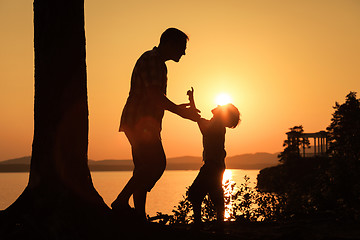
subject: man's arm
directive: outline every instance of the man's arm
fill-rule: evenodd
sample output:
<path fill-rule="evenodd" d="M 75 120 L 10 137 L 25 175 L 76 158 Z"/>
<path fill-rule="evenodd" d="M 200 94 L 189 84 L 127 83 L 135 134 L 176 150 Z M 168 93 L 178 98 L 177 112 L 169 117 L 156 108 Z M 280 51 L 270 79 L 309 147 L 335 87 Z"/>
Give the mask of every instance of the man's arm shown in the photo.
<path fill-rule="evenodd" d="M 199 112 L 196 108 L 186 107 L 189 105 L 185 104 L 178 105 L 169 100 L 164 94 L 163 97 L 162 103 L 165 109 L 180 116 L 180 117 L 194 121 L 198 121 L 200 118 Z"/>
<path fill-rule="evenodd" d="M 156 100 L 160 106 L 161 105 L 164 109 L 176 114 L 183 118 L 188 119 L 194 121 L 198 121 L 196 120 L 200 119 L 199 110 L 190 107 L 186 107 L 189 105 L 187 104 L 182 104 L 178 105 L 173 102 L 169 99 L 168 99 L 166 95 L 162 94 L 156 87 L 149 87 L 147 93 L 152 96 L 150 97 Z"/>
<path fill-rule="evenodd" d="M 169 100 L 161 89 L 163 86 L 163 80 L 162 76 L 164 75 L 163 68 L 160 66 L 164 63 L 160 63 L 157 59 L 148 58 L 143 61 L 142 65 L 139 66 L 139 71 L 141 74 L 141 79 L 143 79 L 143 84 L 146 90 L 146 93 L 150 99 L 154 100 L 156 103 L 164 109 L 176 114 L 186 119 L 190 120 L 195 121 L 200 118 L 197 110 L 189 108 L 182 104 L 178 105 Z"/>

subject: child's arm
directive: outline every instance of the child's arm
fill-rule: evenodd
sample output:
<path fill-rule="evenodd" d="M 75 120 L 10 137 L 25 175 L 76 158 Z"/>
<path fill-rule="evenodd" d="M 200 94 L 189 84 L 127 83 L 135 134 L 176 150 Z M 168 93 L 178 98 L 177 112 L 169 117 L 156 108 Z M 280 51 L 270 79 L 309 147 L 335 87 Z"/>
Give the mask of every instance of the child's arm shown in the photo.
<path fill-rule="evenodd" d="M 190 105 L 190 107 L 195 109 L 199 112 L 201 112 L 201 111 L 197 109 L 195 105 L 194 98 L 193 93 L 194 95 L 194 90 L 192 86 L 190 91 L 189 89 L 187 92 L 187 94 L 189 99 Z"/>
<path fill-rule="evenodd" d="M 199 118 L 197 121 L 199 128 L 202 134 L 205 132 L 208 127 L 209 122 L 210 121 L 203 118 Z M 197 109 L 196 108 L 194 100 L 194 90 L 192 86 L 190 91 L 189 89 L 187 92 L 188 98 L 189 96 L 190 107 L 193 108 Z M 200 112 L 199 109 L 198 111 Z"/>
<path fill-rule="evenodd" d="M 203 135 L 207 130 L 209 126 L 210 121 L 206 119 L 202 118 L 200 118 L 197 122 L 200 130 Z"/>
<path fill-rule="evenodd" d="M 190 107 L 195 108 L 196 108 L 194 100 L 194 95 L 193 97 L 194 90 L 192 86 L 190 91 L 189 89 L 187 92 L 187 94 L 189 99 L 190 105 Z"/>

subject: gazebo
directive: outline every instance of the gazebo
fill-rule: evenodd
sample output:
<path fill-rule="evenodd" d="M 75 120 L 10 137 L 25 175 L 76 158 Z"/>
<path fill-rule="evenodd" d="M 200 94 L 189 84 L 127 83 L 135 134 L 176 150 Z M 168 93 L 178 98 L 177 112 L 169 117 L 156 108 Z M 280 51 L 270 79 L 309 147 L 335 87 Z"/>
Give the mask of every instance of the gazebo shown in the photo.
<path fill-rule="evenodd" d="M 328 147 L 327 132 L 325 131 L 321 131 L 313 133 L 300 133 L 291 131 L 286 133 L 290 144 L 296 139 L 298 142 L 300 138 L 304 140 L 309 139 L 313 139 L 313 143 L 314 149 L 313 153 L 305 153 L 305 146 L 302 147 L 303 151 L 302 155 L 303 157 L 308 156 L 321 156 L 326 154 Z"/>

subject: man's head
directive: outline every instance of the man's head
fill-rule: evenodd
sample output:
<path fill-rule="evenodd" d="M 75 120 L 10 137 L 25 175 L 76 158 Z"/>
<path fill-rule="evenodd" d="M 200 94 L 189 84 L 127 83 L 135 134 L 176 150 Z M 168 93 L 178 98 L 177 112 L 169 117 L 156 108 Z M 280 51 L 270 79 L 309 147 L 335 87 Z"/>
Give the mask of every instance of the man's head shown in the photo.
<path fill-rule="evenodd" d="M 185 53 L 187 42 L 189 39 L 187 35 L 183 32 L 178 29 L 174 28 L 168 28 L 161 36 L 159 46 L 166 60 L 172 60 L 178 63 L 180 59 Z"/>

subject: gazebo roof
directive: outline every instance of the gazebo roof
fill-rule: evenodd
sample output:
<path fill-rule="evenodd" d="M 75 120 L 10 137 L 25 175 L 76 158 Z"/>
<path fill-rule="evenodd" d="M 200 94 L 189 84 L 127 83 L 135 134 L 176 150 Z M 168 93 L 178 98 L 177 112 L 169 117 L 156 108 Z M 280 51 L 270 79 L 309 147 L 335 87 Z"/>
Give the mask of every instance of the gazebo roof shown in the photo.
<path fill-rule="evenodd" d="M 326 138 L 327 136 L 327 132 L 325 131 L 321 131 L 313 133 L 300 133 L 289 131 L 291 132 L 287 132 L 286 134 L 291 137 L 293 136 L 293 137 L 310 138 Z"/>

